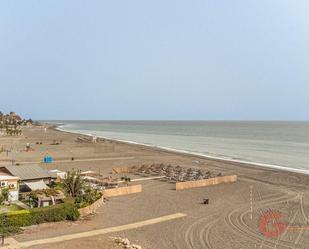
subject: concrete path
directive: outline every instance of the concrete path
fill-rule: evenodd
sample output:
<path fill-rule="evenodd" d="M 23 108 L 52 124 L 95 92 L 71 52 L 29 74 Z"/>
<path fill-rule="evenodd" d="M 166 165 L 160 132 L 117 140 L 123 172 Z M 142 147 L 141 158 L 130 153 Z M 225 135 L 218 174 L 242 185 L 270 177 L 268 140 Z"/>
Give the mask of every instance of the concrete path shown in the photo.
<path fill-rule="evenodd" d="M 73 162 L 71 163 L 78 162 L 83 162 L 100 161 L 118 160 L 131 160 L 136 158 L 134 157 L 109 157 L 105 158 L 93 158 L 77 159 L 73 160 L 69 159 L 63 160 L 59 160 L 55 159 L 51 164 L 56 163 L 64 163 Z M 20 162 L 16 161 L 16 163 L 23 164 L 37 164 L 44 163 L 41 161 L 24 161 Z"/>
<path fill-rule="evenodd" d="M 12 238 L 8 238 L 6 241 L 7 246 L 3 247 L 3 249 L 27 248 L 33 246 L 37 245 L 54 243 L 83 238 L 100 235 L 111 233 L 118 232 L 131 229 L 134 229 L 163 222 L 180 218 L 187 216 L 183 213 L 177 213 L 169 215 L 142 221 L 125 225 L 101 229 L 78 233 L 60 236 L 55 237 L 30 241 L 22 242 L 17 241 Z"/>

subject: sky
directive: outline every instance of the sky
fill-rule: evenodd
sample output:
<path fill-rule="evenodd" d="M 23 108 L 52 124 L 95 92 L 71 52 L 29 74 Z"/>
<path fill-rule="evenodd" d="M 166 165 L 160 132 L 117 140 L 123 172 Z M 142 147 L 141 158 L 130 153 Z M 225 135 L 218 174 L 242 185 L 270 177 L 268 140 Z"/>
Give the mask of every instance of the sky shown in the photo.
<path fill-rule="evenodd" d="M 67 0 L 22 1 L 6 0 L 0 2 L 0 110 L 4 112 L 15 111 L 28 118 L 51 120 L 75 119 L 96 120 L 149 120 L 309 120 L 309 0 L 200 0 L 169 0 L 144 1 L 146 0 L 118 1 L 93 0 L 89 1 Z"/>

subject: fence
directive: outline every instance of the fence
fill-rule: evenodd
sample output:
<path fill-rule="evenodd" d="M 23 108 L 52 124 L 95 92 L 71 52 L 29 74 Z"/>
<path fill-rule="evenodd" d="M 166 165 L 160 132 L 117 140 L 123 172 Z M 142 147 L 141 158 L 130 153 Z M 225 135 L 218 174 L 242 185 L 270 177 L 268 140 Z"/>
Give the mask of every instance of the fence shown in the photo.
<path fill-rule="evenodd" d="M 200 180 L 183 182 L 177 182 L 176 185 L 176 190 L 181 190 L 186 189 L 199 187 L 203 187 L 220 184 L 223 183 L 229 183 L 236 182 L 237 180 L 237 175 L 229 175 L 231 176 L 215 177 L 213 178 Z"/>
<path fill-rule="evenodd" d="M 142 192 L 142 185 L 131 185 L 133 186 L 122 187 L 110 189 L 106 189 L 102 192 L 104 197 L 111 197 L 125 195 L 137 193 Z"/>
<path fill-rule="evenodd" d="M 118 168 L 113 168 L 112 171 L 113 174 L 126 173 L 130 173 L 131 172 L 129 167 L 116 167 Z"/>

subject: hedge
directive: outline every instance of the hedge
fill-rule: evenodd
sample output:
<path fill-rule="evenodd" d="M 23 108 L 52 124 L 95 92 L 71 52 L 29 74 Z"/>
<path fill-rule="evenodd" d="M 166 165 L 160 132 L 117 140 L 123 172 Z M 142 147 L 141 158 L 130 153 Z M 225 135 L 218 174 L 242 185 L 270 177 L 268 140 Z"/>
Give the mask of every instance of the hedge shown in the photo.
<path fill-rule="evenodd" d="M 75 205 L 68 203 L 64 203 L 66 204 L 61 204 L 57 205 L 27 210 L 12 211 L 12 212 L 0 215 L 0 220 L 5 219 L 7 223 L 6 225 L 14 227 L 20 227 L 33 225 L 48 222 L 53 222 L 67 220 L 77 220 L 79 217 L 79 213 Z"/>

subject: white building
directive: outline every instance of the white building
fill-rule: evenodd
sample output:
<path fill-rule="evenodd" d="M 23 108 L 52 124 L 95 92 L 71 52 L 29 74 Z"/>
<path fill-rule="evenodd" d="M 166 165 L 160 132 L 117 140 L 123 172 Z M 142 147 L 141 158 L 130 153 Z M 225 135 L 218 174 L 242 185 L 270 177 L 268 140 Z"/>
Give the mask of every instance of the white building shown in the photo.
<path fill-rule="evenodd" d="M 19 182 L 19 177 L 12 176 L 8 175 L 0 175 L 0 192 L 4 189 L 8 189 L 9 191 L 9 201 L 17 201 L 19 198 L 19 187 L 18 180 Z"/>

